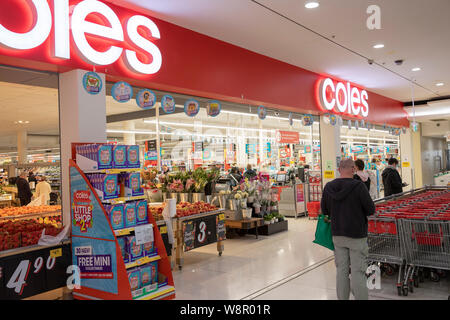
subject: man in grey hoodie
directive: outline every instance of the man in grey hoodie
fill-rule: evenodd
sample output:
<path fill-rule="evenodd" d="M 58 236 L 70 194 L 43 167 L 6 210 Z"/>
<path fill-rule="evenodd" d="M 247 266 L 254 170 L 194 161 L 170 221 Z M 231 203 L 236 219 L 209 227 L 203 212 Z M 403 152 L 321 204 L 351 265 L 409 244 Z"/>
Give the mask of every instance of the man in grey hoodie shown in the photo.
<path fill-rule="evenodd" d="M 334 246 L 335 262 L 337 270 L 336 282 L 337 290 L 337 295 L 339 300 L 348 300 L 350 295 L 350 287 L 355 298 L 359 300 L 367 300 L 368 296 L 367 279 L 365 274 L 367 267 L 368 245 L 367 241 L 368 225 L 368 216 L 374 214 L 375 210 L 375 206 L 364 183 L 353 178 L 355 167 L 353 159 L 346 159 L 340 162 L 339 171 L 340 177 L 326 184 L 323 193 L 321 204 L 322 213 L 329 216 L 331 220 L 331 226 Z M 349 272 L 351 266 L 351 282 L 350 284 Z"/>

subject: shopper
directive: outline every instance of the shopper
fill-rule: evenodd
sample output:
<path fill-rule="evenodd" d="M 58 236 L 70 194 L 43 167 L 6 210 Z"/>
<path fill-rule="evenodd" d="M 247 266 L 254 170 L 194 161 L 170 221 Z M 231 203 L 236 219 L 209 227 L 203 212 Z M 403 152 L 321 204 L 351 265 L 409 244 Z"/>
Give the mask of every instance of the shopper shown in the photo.
<path fill-rule="evenodd" d="M 396 158 L 390 158 L 388 161 L 388 166 L 384 170 L 382 174 L 382 180 L 384 187 L 384 196 L 386 197 L 391 195 L 398 194 L 403 192 L 403 186 L 406 186 L 402 182 L 400 175 L 397 169 L 398 161 Z"/>
<path fill-rule="evenodd" d="M 339 169 L 340 177 L 326 184 L 321 202 L 322 213 L 329 216 L 331 220 L 331 226 L 333 241 L 335 248 L 334 254 L 337 271 L 336 280 L 337 295 L 339 300 L 348 300 L 350 295 L 350 287 L 354 297 L 358 300 L 368 300 L 367 278 L 365 273 L 367 268 L 366 261 L 368 254 L 367 231 L 368 233 L 368 221 L 367 216 L 374 214 L 375 210 L 374 204 L 365 185 L 360 181 L 353 179 L 355 165 L 353 159 L 346 159 L 340 162 Z M 351 267 L 351 283 L 348 275 Z"/>
<path fill-rule="evenodd" d="M 26 179 L 27 175 L 25 171 L 21 173 L 19 177 L 16 181 L 16 183 L 18 191 L 18 196 L 20 200 L 20 206 L 24 206 L 28 205 L 31 201 L 32 197 L 32 193 L 30 189 L 29 183 Z"/>
<path fill-rule="evenodd" d="M 240 173 L 239 172 L 237 167 L 233 167 L 230 172 L 229 176 L 231 183 L 231 187 L 235 187 L 239 185 L 239 184 L 242 179 L 242 177 Z"/>
<path fill-rule="evenodd" d="M 355 166 L 356 172 L 354 175 L 354 179 L 362 181 L 366 186 L 368 191 L 370 191 L 371 181 L 369 174 L 365 169 L 365 165 L 363 161 L 361 159 L 357 159 L 356 161 L 355 159 Z"/>
<path fill-rule="evenodd" d="M 51 185 L 45 180 L 47 180 L 45 176 L 41 176 L 40 178 L 40 182 L 38 183 L 36 187 L 35 198 L 40 198 L 38 197 L 43 196 L 43 198 L 42 203 L 46 205 L 49 203 L 50 199 L 50 193 L 52 192 L 51 187 Z"/>
<path fill-rule="evenodd" d="M 257 174 L 255 170 L 253 170 L 251 164 L 248 164 L 247 167 L 247 169 L 245 173 L 244 174 L 244 178 L 248 178 L 249 180 L 255 177 L 256 177 Z"/>

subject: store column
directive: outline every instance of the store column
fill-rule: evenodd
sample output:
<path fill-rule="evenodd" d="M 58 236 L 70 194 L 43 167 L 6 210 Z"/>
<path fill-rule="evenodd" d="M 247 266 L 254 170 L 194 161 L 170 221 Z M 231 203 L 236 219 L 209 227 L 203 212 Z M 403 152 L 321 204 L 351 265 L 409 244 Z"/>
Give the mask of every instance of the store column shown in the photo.
<path fill-rule="evenodd" d="M 326 183 L 338 177 L 339 174 L 337 169 L 341 159 L 340 129 L 339 124 L 333 125 L 325 122 L 323 116 L 321 116 L 320 120 L 321 161 L 322 178 L 323 188 L 326 184 Z"/>
<path fill-rule="evenodd" d="M 27 146 L 28 142 L 27 135 L 27 131 L 24 129 L 22 129 L 17 132 L 17 144 L 18 160 L 17 158 L 18 164 L 26 164 L 27 162 Z"/>
<path fill-rule="evenodd" d="M 413 163 L 412 167 L 414 170 L 414 181 L 413 188 L 415 189 L 423 187 L 422 168 L 422 164 L 421 141 L 421 126 L 419 126 L 419 129 L 415 132 L 411 130 L 411 135 L 412 155 L 413 153 L 412 159 L 412 163 Z"/>
<path fill-rule="evenodd" d="M 403 191 L 408 191 L 414 188 L 413 182 L 415 185 L 414 178 L 414 160 L 413 151 L 411 130 L 407 129 L 405 135 L 403 132 L 400 136 L 400 155 L 401 159 L 398 159 L 400 166 L 401 164 L 401 169 L 402 181 L 408 184 L 408 186 L 403 188 Z"/>
<path fill-rule="evenodd" d="M 77 142 L 107 143 L 106 128 L 106 99 L 105 88 L 106 86 L 104 73 L 99 75 L 103 83 L 101 91 L 97 94 L 91 94 L 86 91 L 83 85 L 83 78 L 86 73 L 84 70 L 74 70 L 69 72 L 60 74 L 59 80 L 60 120 L 61 148 L 61 173 L 63 214 L 64 224 L 70 223 L 70 202 L 69 179 L 69 160 L 72 156 L 71 143 Z"/>
<path fill-rule="evenodd" d="M 123 136 L 125 145 L 134 145 L 136 144 L 135 135 L 136 134 L 132 132 L 135 130 L 135 123 L 132 121 L 125 121 L 124 126 L 124 130 L 127 131 Z"/>

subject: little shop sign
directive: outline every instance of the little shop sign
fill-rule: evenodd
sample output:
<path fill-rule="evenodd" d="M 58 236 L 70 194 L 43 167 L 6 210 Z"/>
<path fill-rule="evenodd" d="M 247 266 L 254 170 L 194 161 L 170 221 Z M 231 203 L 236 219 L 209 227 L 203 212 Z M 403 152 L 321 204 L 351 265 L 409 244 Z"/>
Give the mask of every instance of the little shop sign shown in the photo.
<path fill-rule="evenodd" d="M 70 60 L 72 54 L 76 54 L 85 62 L 92 65 L 105 66 L 113 64 L 121 59 L 123 63 L 130 71 L 144 75 L 156 74 L 162 67 L 162 55 L 160 50 L 154 42 L 162 37 L 156 24 L 147 17 L 139 15 L 123 18 L 109 6 L 101 1 L 93 0 L 76 1 L 66 0 L 21 0 L 19 1 L 8 1 L 5 5 L 2 1 L 0 10 L 8 10 L 17 22 L 9 21 L 9 26 L 0 21 L 0 46 L 17 51 L 26 51 L 36 49 L 40 47 L 51 47 L 51 59 L 57 62 Z M 27 31 L 23 30 L 28 24 Z M 17 16 L 20 12 L 22 16 Z"/>
<path fill-rule="evenodd" d="M 330 78 L 328 78 L 319 80 L 317 87 L 317 97 L 319 108 L 327 112 L 331 112 L 353 116 L 367 118 L 369 114 L 368 94 L 366 90 L 362 90 L 353 86 L 349 82 L 343 83 L 345 82 L 334 81 Z"/>

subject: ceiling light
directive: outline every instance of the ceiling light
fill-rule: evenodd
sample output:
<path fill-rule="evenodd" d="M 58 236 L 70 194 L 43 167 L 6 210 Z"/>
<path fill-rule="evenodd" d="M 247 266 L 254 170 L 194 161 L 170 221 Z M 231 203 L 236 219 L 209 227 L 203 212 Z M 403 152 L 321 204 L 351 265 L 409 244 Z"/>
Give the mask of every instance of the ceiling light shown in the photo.
<path fill-rule="evenodd" d="M 384 48 L 384 44 L 377 44 L 372 47 L 376 49 Z"/>
<path fill-rule="evenodd" d="M 29 124 L 30 122 L 31 121 L 27 121 L 20 120 L 18 121 L 13 122 L 16 124 Z"/>
<path fill-rule="evenodd" d="M 418 71 L 422 70 L 421 69 L 420 67 L 417 67 L 410 69 L 415 72 Z"/>
<path fill-rule="evenodd" d="M 442 86 L 445 84 L 442 82 L 438 82 L 440 83 L 436 83 L 436 86 Z"/>
<path fill-rule="evenodd" d="M 309 1 L 311 2 L 307 2 L 305 5 L 306 8 L 311 9 L 319 7 L 319 3 L 314 1 Z"/>

